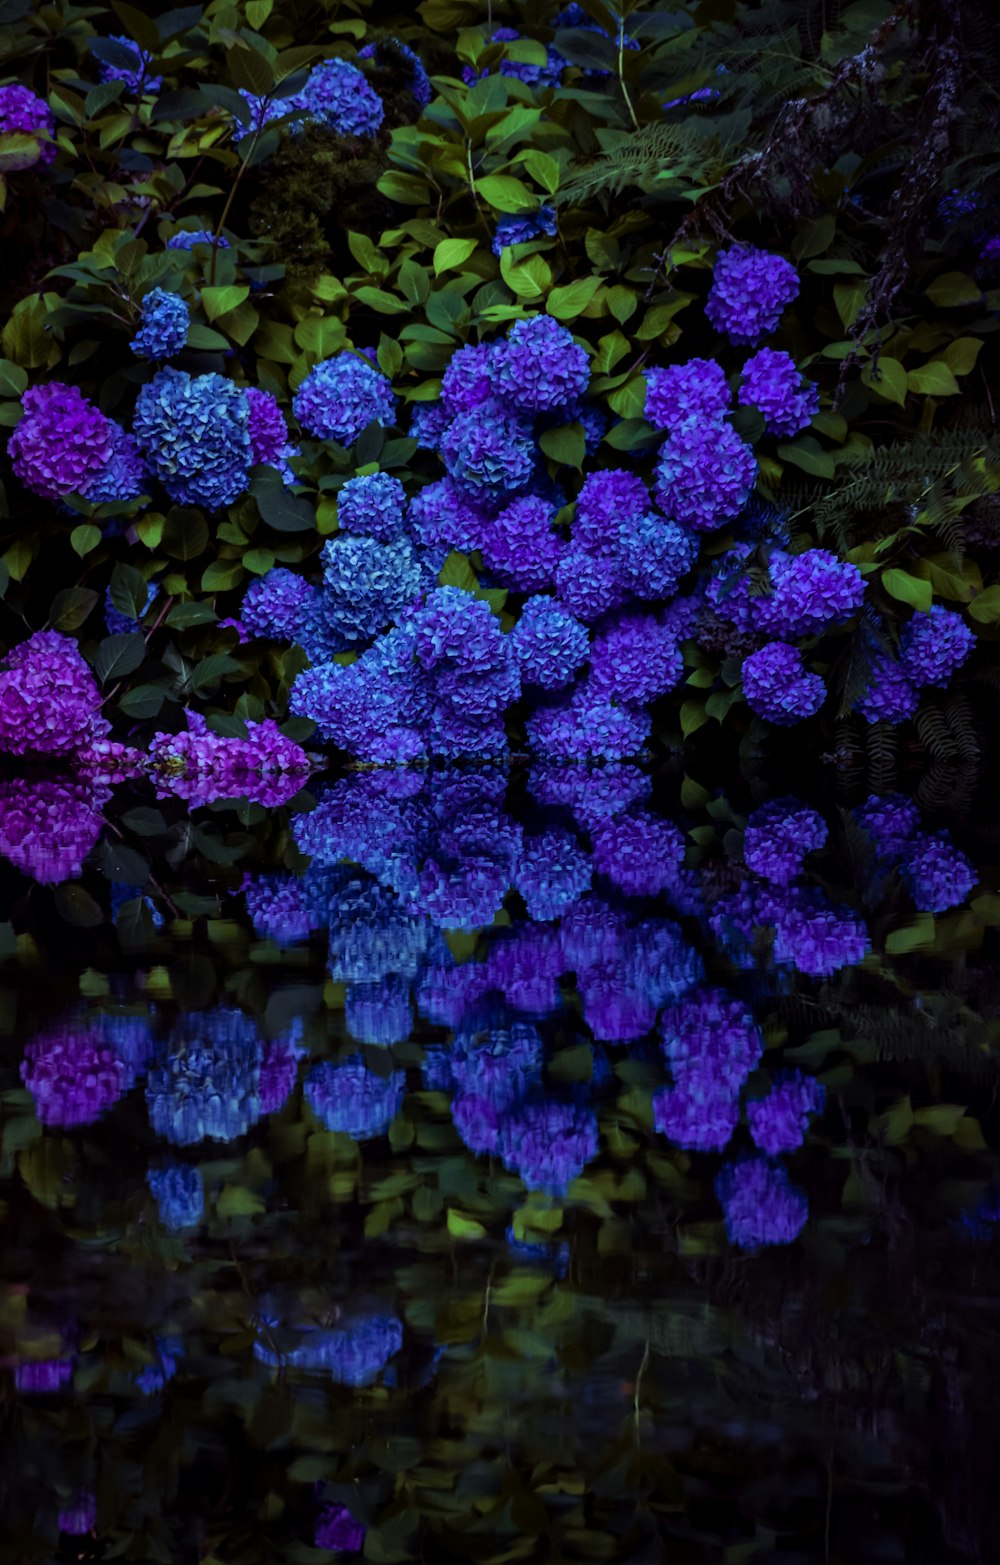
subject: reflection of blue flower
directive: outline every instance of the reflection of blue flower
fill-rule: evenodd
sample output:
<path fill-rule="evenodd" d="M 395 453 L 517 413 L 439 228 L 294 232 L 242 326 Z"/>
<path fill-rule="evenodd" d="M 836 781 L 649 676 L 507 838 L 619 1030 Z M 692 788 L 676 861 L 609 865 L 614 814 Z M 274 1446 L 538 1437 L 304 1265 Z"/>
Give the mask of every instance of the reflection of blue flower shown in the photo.
<path fill-rule="evenodd" d="M 498 1109 L 503 1109 L 522 1096 L 530 1084 L 540 1080 L 544 1053 L 542 1040 L 535 1026 L 525 1022 L 501 1023 L 487 1021 L 485 1026 L 474 1022 L 465 1025 L 456 1037 L 448 1057 L 452 1082 L 463 1093 L 487 1101 Z"/>
<path fill-rule="evenodd" d="M 505 1166 L 516 1172 L 529 1190 L 544 1190 L 555 1195 L 563 1195 L 571 1183 L 598 1153 L 598 1132 L 596 1119 L 590 1108 L 556 1102 L 542 1102 L 528 1105 L 504 1120 L 501 1129 L 500 1150 Z"/>
<path fill-rule="evenodd" d="M 577 901 L 589 889 L 591 878 L 590 858 L 570 832 L 558 827 L 551 827 L 537 835 L 526 838 L 515 875 L 517 888 L 524 899 L 529 918 L 535 922 L 556 919 Z"/>
<path fill-rule="evenodd" d="M 344 1020 L 348 1032 L 356 1042 L 368 1045 L 389 1047 L 407 1040 L 414 1026 L 409 982 L 391 976 L 370 984 L 352 984 L 348 989 L 344 1005 Z"/>
<path fill-rule="evenodd" d="M 155 1341 L 154 1361 L 133 1377 L 136 1385 L 143 1395 L 150 1396 L 163 1389 L 164 1385 L 173 1378 L 177 1367 L 177 1360 L 182 1350 L 182 1344 L 179 1338 L 157 1337 Z"/>
<path fill-rule="evenodd" d="M 784 1168 L 761 1157 L 752 1157 L 724 1166 L 716 1181 L 716 1191 L 722 1206 L 729 1242 L 744 1249 L 791 1243 L 805 1224 L 808 1214 L 808 1202 L 804 1193 L 791 1183 Z"/>
<path fill-rule="evenodd" d="M 814 1079 L 796 1071 L 787 1071 L 777 1076 L 771 1090 L 766 1097 L 750 1101 L 747 1106 L 748 1121 L 754 1142 L 761 1150 L 771 1155 L 794 1151 L 803 1143 L 810 1116 L 822 1111 L 825 1101 L 825 1087 Z"/>
<path fill-rule="evenodd" d="M 426 921 L 405 911 L 391 891 L 355 876 L 342 887 L 330 903 L 330 972 L 335 981 L 354 983 L 378 983 L 393 973 L 411 979 L 418 970 L 427 945 L 429 931 Z"/>
<path fill-rule="evenodd" d="M 405 1092 L 405 1075 L 395 1071 L 384 1078 L 367 1069 L 358 1055 L 340 1063 L 324 1061 L 314 1065 L 306 1080 L 305 1095 L 311 1109 L 329 1130 L 338 1131 L 359 1141 L 383 1135 L 401 1108 Z"/>
<path fill-rule="evenodd" d="M 149 1187 L 158 1205 L 160 1220 L 167 1229 L 176 1230 L 197 1226 L 204 1215 L 204 1191 L 200 1172 L 196 1167 L 175 1163 L 150 1170 L 148 1177 Z"/>
<path fill-rule="evenodd" d="M 177 1145 L 190 1145 L 205 1139 L 230 1141 L 244 1134 L 259 1117 L 260 1040 L 252 1020 L 237 1010 L 222 1009 L 183 1017 L 172 1031 L 159 1062 L 149 1073 L 146 1090 L 151 1124 L 156 1132 Z"/>
<path fill-rule="evenodd" d="M 303 1333 L 305 1339 L 302 1344 L 281 1355 L 259 1340 L 253 1345 L 256 1359 L 274 1367 L 283 1366 L 326 1371 L 338 1383 L 354 1387 L 371 1385 L 389 1361 L 401 1349 L 403 1337 L 402 1326 L 394 1316 L 370 1316 L 356 1320 L 340 1330 L 316 1330 Z"/>

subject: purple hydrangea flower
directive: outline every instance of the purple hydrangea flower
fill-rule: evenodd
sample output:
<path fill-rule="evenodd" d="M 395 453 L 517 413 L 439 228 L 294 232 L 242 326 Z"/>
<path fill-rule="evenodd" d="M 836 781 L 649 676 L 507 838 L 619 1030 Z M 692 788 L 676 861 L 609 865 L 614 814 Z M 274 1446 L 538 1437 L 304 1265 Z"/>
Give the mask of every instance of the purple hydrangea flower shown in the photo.
<path fill-rule="evenodd" d="M 60 1532 L 69 1536 L 84 1536 L 95 1531 L 97 1523 L 97 1506 L 96 1497 L 91 1491 L 79 1490 L 71 1505 L 58 1512 L 57 1523 Z"/>
<path fill-rule="evenodd" d="M 235 501 L 249 486 L 249 468 L 253 460 L 249 430 L 249 405 L 244 392 L 217 373 L 194 376 L 173 368 L 163 368 L 138 392 L 134 425 L 135 438 L 154 475 L 177 503 L 217 510 Z"/>
<path fill-rule="evenodd" d="M 134 59 L 134 64 L 130 66 L 116 65 L 103 60 L 98 61 L 98 73 L 102 82 L 122 80 L 132 93 L 138 93 L 141 85 L 144 93 L 158 94 L 162 86 L 163 77 L 149 74 L 153 61 L 153 55 L 139 47 L 134 40 L 124 35 L 111 35 L 111 41 L 128 50 Z"/>
<path fill-rule="evenodd" d="M 280 467 L 288 442 L 288 428 L 279 404 L 273 395 L 256 387 L 247 387 L 244 393 L 249 407 L 248 428 L 253 464 L 264 464 Z"/>
<path fill-rule="evenodd" d="M 0 751 L 21 756 L 62 756 L 75 754 L 106 735 L 111 727 L 100 714 L 102 698 L 96 682 L 73 639 L 56 631 L 40 631 L 7 654 L 7 671 L 0 673 Z"/>
<path fill-rule="evenodd" d="M 489 372 L 495 395 L 504 405 L 518 412 L 530 414 L 545 413 L 572 403 L 585 394 L 590 380 L 589 358 L 570 331 L 549 315 L 539 315 L 513 323 L 504 344 L 495 346 L 489 362 Z"/>
<path fill-rule="evenodd" d="M 739 1118 L 739 1098 L 706 1076 L 694 1075 L 677 1086 L 663 1089 L 653 1096 L 654 1127 L 674 1144 L 686 1150 L 722 1151 L 731 1139 Z"/>
<path fill-rule="evenodd" d="M 536 213 L 503 216 L 498 220 L 491 247 L 494 255 L 500 257 L 506 247 L 528 242 L 537 238 L 554 236 L 558 230 L 555 209 L 544 203 Z"/>
<path fill-rule="evenodd" d="M 822 549 L 809 549 L 795 556 L 778 549 L 770 557 L 769 572 L 773 593 L 749 598 L 750 614 L 756 629 L 784 640 L 821 633 L 850 618 L 860 608 L 865 592 L 865 581 L 857 566 Z"/>
<path fill-rule="evenodd" d="M 785 1170 L 762 1157 L 750 1157 L 725 1166 L 717 1177 L 715 1187 L 722 1207 L 729 1241 L 739 1248 L 753 1250 L 764 1246 L 792 1243 L 808 1218 L 808 1202 L 804 1193 L 791 1183 Z"/>
<path fill-rule="evenodd" d="M 381 543 L 391 543 L 405 532 L 406 502 L 405 490 L 400 480 L 387 473 L 380 472 L 351 478 L 341 489 L 338 496 L 338 523 L 342 531 L 369 535 Z"/>
<path fill-rule="evenodd" d="M 647 385 L 644 419 L 656 430 L 669 430 L 691 417 L 717 424 L 731 409 L 731 393 L 725 372 L 716 360 L 695 358 L 682 365 L 650 368 L 644 372 Z"/>
<path fill-rule="evenodd" d="M 766 1097 L 748 1102 L 747 1113 L 751 1135 L 757 1147 L 771 1156 L 794 1151 L 803 1143 L 811 1115 L 822 1112 L 826 1094 L 824 1085 L 796 1070 L 777 1074 L 770 1092 Z"/>
<path fill-rule="evenodd" d="M 529 430 L 514 413 L 508 412 L 489 402 L 457 415 L 448 426 L 441 439 L 440 454 L 449 476 L 475 502 L 496 502 L 526 487 L 535 472 L 535 448 Z"/>
<path fill-rule="evenodd" d="M 18 868 L 44 884 L 59 884 L 80 874 L 85 859 L 97 842 L 104 824 L 101 808 L 110 796 L 110 789 L 98 794 L 85 784 L 58 778 L 13 777 L 0 780 L 0 852 Z"/>
<path fill-rule="evenodd" d="M 190 322 L 190 311 L 185 299 L 180 295 L 158 287 L 146 294 L 141 303 L 141 325 L 131 340 L 131 351 L 138 356 L 156 362 L 174 357 L 184 349 Z"/>
<path fill-rule="evenodd" d="M 534 495 L 526 495 L 515 499 L 493 517 L 483 520 L 477 544 L 485 564 L 504 584 L 525 592 L 540 592 L 549 586 L 565 549 L 564 540 L 551 528 L 555 509 L 544 500 Z"/>
<path fill-rule="evenodd" d="M 444 478 L 428 485 L 409 502 L 408 525 L 416 543 L 431 552 L 447 552 L 453 548 L 468 553 L 474 550 L 484 522 L 483 511 L 449 478 Z"/>
<path fill-rule="evenodd" d="M 434 402 L 420 402 L 413 404 L 410 419 L 408 434 L 421 448 L 437 451 L 444 432 L 454 415 L 442 400 Z"/>
<path fill-rule="evenodd" d="M 296 100 L 315 121 L 340 135 L 369 138 L 375 135 L 384 120 L 384 107 L 381 99 L 358 68 L 344 59 L 334 58 L 323 61 L 311 71 L 304 87 Z"/>
<path fill-rule="evenodd" d="M 907 846 L 920 824 L 920 813 L 913 801 L 900 794 L 894 794 L 883 798 L 872 794 L 864 805 L 854 812 L 856 819 L 870 839 L 872 847 L 879 861 L 891 865 L 903 858 Z"/>
<path fill-rule="evenodd" d="M 869 724 L 886 720 L 894 724 L 914 716 L 919 700 L 919 693 L 899 663 L 889 657 L 884 656 L 877 659 L 872 667 L 868 689 L 857 702 L 856 709 Z"/>
<path fill-rule="evenodd" d="M 621 469 L 608 469 L 589 474 L 584 481 L 577 499 L 572 531 L 573 544 L 591 555 L 618 554 L 623 530 L 638 526 L 651 509 L 649 491 L 640 476 Z"/>
<path fill-rule="evenodd" d="M 107 1043 L 98 1027 L 67 1023 L 38 1035 L 26 1046 L 20 1069 L 21 1078 L 34 1098 L 36 1113 L 42 1124 L 66 1127 L 93 1123 L 119 1099 L 127 1085 L 128 1072 L 118 1053 Z"/>
<path fill-rule="evenodd" d="M 342 1553 L 357 1552 L 363 1547 L 367 1528 L 354 1519 L 347 1507 L 339 1504 L 326 1506 L 317 1520 L 314 1542 L 317 1549 L 328 1550 Z"/>
<path fill-rule="evenodd" d="M 965 854 L 956 848 L 945 833 L 914 835 L 906 845 L 902 874 L 916 906 L 921 911 L 936 913 L 945 911 L 962 903 L 978 882 L 978 873 Z"/>
<path fill-rule="evenodd" d="M 15 1368 L 15 1383 L 17 1390 L 32 1394 L 50 1394 L 59 1390 L 71 1380 L 73 1372 L 72 1360 L 65 1358 L 56 1359 L 20 1361 Z"/>
<path fill-rule="evenodd" d="M 276 1112 L 283 1106 L 293 1089 L 297 1079 L 299 1059 L 305 1051 L 299 1041 L 302 1029 L 300 1021 L 289 1035 L 263 1044 L 260 1067 L 259 1096 L 262 1117 Z"/>
<path fill-rule="evenodd" d="M 819 409 L 819 390 L 815 384 L 803 380 L 793 358 L 784 352 L 763 347 L 744 364 L 738 398 L 740 405 L 757 408 L 763 416 L 766 430 L 777 436 L 789 438 L 805 428 Z"/>
<path fill-rule="evenodd" d="M 539 88 L 558 86 L 565 62 L 554 49 L 548 48 L 547 53 L 547 64 L 543 65 L 503 58 L 498 69 L 502 75 L 519 80 L 531 87 Z M 488 41 L 492 44 L 518 41 L 522 36 L 515 28 L 499 27 L 494 29 Z M 465 65 L 462 71 L 463 81 L 470 86 L 490 72 L 486 71 L 477 73 L 473 67 Z"/>
<path fill-rule="evenodd" d="M 740 1001 L 720 989 L 700 987 L 663 1012 L 660 1024 L 662 1050 L 671 1066 L 675 1080 L 680 1087 L 693 1080 L 713 1082 L 717 1089 L 736 1096 L 763 1053 L 763 1037 L 751 1014 Z"/>
<path fill-rule="evenodd" d="M 676 521 L 698 532 L 715 530 L 736 516 L 748 500 L 756 477 L 757 464 L 752 450 L 728 423 L 689 419 L 675 427 L 660 450 L 657 468 L 656 497 L 660 508 Z"/>
<path fill-rule="evenodd" d="M 391 543 L 381 543 L 371 536 L 345 533 L 325 543 L 322 553 L 324 609 L 333 628 L 348 643 L 367 641 L 397 620 L 429 584 L 425 567 L 407 538 L 398 538 Z"/>
<path fill-rule="evenodd" d="M 110 461 L 114 446 L 114 423 L 89 402 L 77 388 L 56 381 L 26 389 L 22 399 L 23 416 L 6 444 L 14 471 L 27 488 L 46 499 L 57 500 L 73 493 L 84 494 Z"/>
<path fill-rule="evenodd" d="M 305 1096 L 310 1108 L 328 1129 L 340 1132 L 359 1142 L 383 1135 L 400 1110 L 405 1093 L 405 1075 L 401 1072 L 393 1072 L 384 1077 L 368 1070 L 358 1056 L 342 1062 L 321 1061 L 312 1068 L 305 1082 Z"/>
<path fill-rule="evenodd" d="M 133 436 L 113 423 L 112 436 L 112 451 L 107 464 L 88 485 L 86 497 L 91 504 L 97 505 L 128 502 L 150 492 L 150 474 Z"/>
<path fill-rule="evenodd" d="M 870 948 L 870 940 L 865 923 L 854 917 L 849 910 L 835 907 L 817 888 L 793 888 L 761 892 L 758 904 L 759 922 L 775 925 L 774 958 L 777 963 L 790 963 L 798 971 L 814 977 L 824 977 L 863 960 Z"/>
<path fill-rule="evenodd" d="M 608 560 L 572 544 L 558 564 L 555 574 L 555 584 L 558 599 L 570 613 L 586 623 L 591 623 L 624 603 L 628 594 L 618 577 L 613 562 L 610 569 Z"/>
<path fill-rule="evenodd" d="M 595 635 L 591 655 L 590 689 L 596 694 L 633 705 L 650 701 L 674 688 L 683 674 L 683 660 L 674 638 L 653 615 L 633 611 L 607 621 Z"/>
<path fill-rule="evenodd" d="M 545 689 L 558 689 L 568 684 L 585 662 L 589 653 L 589 638 L 586 628 L 554 600 L 547 597 L 532 597 L 525 602 L 519 620 L 511 635 L 523 682 L 538 685 Z"/>
<path fill-rule="evenodd" d="M 312 768 L 308 757 L 299 745 L 285 736 L 271 718 L 258 723 L 247 720 L 247 739 L 219 735 L 209 729 L 203 717 L 189 710 L 187 733 L 155 733 L 149 743 L 149 770 L 161 797 L 174 796 L 194 804 L 246 797 L 272 808 L 289 800 L 303 785 Z"/>
<path fill-rule="evenodd" d="M 384 427 L 394 423 L 396 400 L 389 381 L 380 371 L 352 352 L 343 351 L 315 365 L 300 385 L 293 398 L 293 410 L 300 426 L 316 438 L 350 444 L 372 421 Z"/>
<path fill-rule="evenodd" d="M 252 637 L 267 637 L 299 644 L 314 663 L 344 649 L 346 644 L 334 627 L 320 591 L 294 572 L 281 567 L 275 567 L 251 583 L 246 592 L 241 609 L 243 629 Z"/>
<path fill-rule="evenodd" d="M 678 523 L 661 518 L 652 513 L 646 513 L 638 521 L 626 520 L 619 525 L 617 572 L 620 579 L 638 598 L 648 600 L 667 600 L 673 595 L 681 579 L 694 565 L 698 551 L 697 540 Z"/>
<path fill-rule="evenodd" d="M 780 726 L 792 726 L 816 714 L 826 698 L 826 687 L 821 677 L 805 670 L 799 650 L 784 641 L 774 641 L 748 656 L 743 662 L 743 683 L 747 701 L 753 711 L 766 720 Z"/>
<path fill-rule="evenodd" d="M 525 902 L 529 918 L 534 922 L 557 919 L 589 889 L 591 877 L 590 859 L 572 834 L 561 827 L 551 827 L 537 835 L 526 838 L 516 871 L 515 883 Z"/>
<path fill-rule="evenodd" d="M 554 1195 L 565 1195 L 571 1183 L 597 1154 L 599 1146 L 597 1120 L 589 1108 L 556 1102 L 541 1102 L 527 1105 L 502 1120 L 499 1151 L 505 1166 L 518 1174 L 528 1190 L 543 1190 Z"/>
<path fill-rule="evenodd" d="M 960 615 L 940 605 L 933 605 L 928 613 L 915 613 L 903 630 L 900 641 L 900 665 L 905 676 L 916 686 L 945 686 L 955 671 L 963 665 L 973 649 L 975 637 Z"/>
<path fill-rule="evenodd" d="M 794 798 L 781 798 L 767 803 L 754 812 L 748 823 L 744 838 L 744 860 L 752 872 L 776 886 L 788 886 L 802 870 L 804 858 L 808 853 L 824 846 L 828 835 L 827 826 L 821 815 Z"/>
<path fill-rule="evenodd" d="M 453 353 L 443 374 L 441 386 L 441 401 L 450 417 L 469 411 L 490 400 L 493 394 L 489 366 L 496 349 L 493 344 L 468 344 Z"/>
<path fill-rule="evenodd" d="M 390 1047 L 406 1041 L 412 1033 L 414 1022 L 409 981 L 390 975 L 376 983 L 349 985 L 344 1004 L 344 1021 L 348 1033 L 355 1042 L 371 1046 Z"/>
<path fill-rule="evenodd" d="M 718 253 L 705 311 L 710 323 L 734 343 L 751 345 L 775 329 L 785 308 L 798 296 L 800 285 L 795 268 L 782 256 L 748 246 L 736 246 Z"/>
<path fill-rule="evenodd" d="M 39 138 L 38 151 L 6 164 L 8 172 L 28 167 L 38 162 L 45 164 L 51 163 L 57 154 L 53 139 L 55 134 L 55 120 L 48 103 L 23 85 L 15 83 L 0 87 L 0 134 L 7 135 L 21 133 Z"/>
<path fill-rule="evenodd" d="M 685 845 L 681 832 L 671 823 L 644 811 L 633 811 L 605 824 L 593 832 L 594 868 L 629 896 L 657 896 L 672 885 L 684 857 Z"/>
<path fill-rule="evenodd" d="M 593 759 L 618 760 L 643 755 L 649 742 L 651 719 L 645 708 L 614 705 L 612 696 L 585 682 L 566 695 L 556 697 L 547 705 L 539 705 L 526 720 L 528 747 L 552 759 L 574 760 Z"/>

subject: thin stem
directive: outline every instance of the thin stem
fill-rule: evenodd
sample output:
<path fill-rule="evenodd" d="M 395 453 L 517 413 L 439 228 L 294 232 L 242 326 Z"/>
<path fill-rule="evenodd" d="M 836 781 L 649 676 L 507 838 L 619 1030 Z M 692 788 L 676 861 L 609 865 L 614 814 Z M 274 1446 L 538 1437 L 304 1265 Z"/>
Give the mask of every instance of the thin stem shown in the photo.
<path fill-rule="evenodd" d="M 619 19 L 618 38 L 618 73 L 619 81 L 623 95 L 633 126 L 636 130 L 640 128 L 631 97 L 624 76 L 624 17 Z"/>
<path fill-rule="evenodd" d="M 236 193 L 245 171 L 252 162 L 256 146 L 264 129 L 267 110 L 270 106 L 271 99 L 261 99 L 258 124 L 255 129 L 248 154 L 241 162 L 223 208 L 218 224 L 213 236 L 212 256 L 210 266 L 209 285 L 214 287 L 216 275 L 217 257 L 219 249 L 219 241 Z"/>

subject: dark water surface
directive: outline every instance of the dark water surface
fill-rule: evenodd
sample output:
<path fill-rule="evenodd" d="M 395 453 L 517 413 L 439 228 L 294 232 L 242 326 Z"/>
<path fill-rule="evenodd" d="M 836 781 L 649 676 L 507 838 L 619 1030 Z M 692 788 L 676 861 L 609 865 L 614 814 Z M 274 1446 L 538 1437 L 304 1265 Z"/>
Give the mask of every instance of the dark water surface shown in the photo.
<path fill-rule="evenodd" d="M 996 1097 L 1000 1001 L 996 843 L 967 828 L 954 833 L 981 879 L 945 911 L 928 911 L 907 873 L 924 821 L 892 843 L 884 815 L 863 815 L 866 793 L 814 800 L 828 837 L 775 887 L 743 863 L 747 815 L 790 789 L 737 783 L 729 796 L 677 773 L 537 767 L 529 771 L 327 776 L 282 811 L 229 803 L 191 813 L 126 787 L 95 798 L 89 859 L 77 874 L 70 839 L 87 851 L 80 801 L 54 810 L 51 833 L 8 830 L 2 982 L 5 1250 L 0 1286 L 2 1553 L 13 1561 L 322 1562 L 347 1543 L 373 1561 L 927 1562 L 1000 1559 L 1000 1502 L 994 1408 L 1000 1369 L 1000 1173 Z"/>

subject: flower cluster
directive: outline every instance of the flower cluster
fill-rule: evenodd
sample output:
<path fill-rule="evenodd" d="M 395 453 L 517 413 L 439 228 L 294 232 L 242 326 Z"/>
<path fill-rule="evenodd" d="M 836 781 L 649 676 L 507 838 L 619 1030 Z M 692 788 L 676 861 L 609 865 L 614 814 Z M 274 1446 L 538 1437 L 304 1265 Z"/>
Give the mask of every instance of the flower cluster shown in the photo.
<path fill-rule="evenodd" d="M 0 751 L 20 756 L 49 757 L 74 755 L 109 732 L 111 726 L 100 714 L 102 698 L 93 675 L 72 639 L 56 631 L 41 631 L 16 647 L 7 657 L 7 670 L 0 673 Z"/>
<path fill-rule="evenodd" d="M 171 498 L 183 505 L 203 506 L 211 512 L 231 503 L 246 490 L 253 458 L 249 430 L 249 406 L 245 394 L 232 382 L 215 372 L 196 376 L 171 368 L 163 368 L 138 392 L 133 430 L 136 441 L 152 472 Z"/>
<path fill-rule="evenodd" d="M 180 1018 L 146 1079 L 146 1097 L 152 1129 L 176 1146 L 189 1146 L 207 1139 L 228 1142 L 244 1134 L 260 1116 L 260 1083 L 261 1043 L 252 1020 L 237 1010 L 221 1009 Z"/>
<path fill-rule="evenodd" d="M 805 669 L 800 651 L 788 642 L 775 640 L 745 658 L 742 671 L 745 695 L 749 705 L 760 717 L 778 726 L 792 726 L 818 712 L 826 698 L 826 688 L 822 677 Z"/>
<path fill-rule="evenodd" d="M 536 213 L 505 216 L 498 220 L 492 243 L 493 254 L 499 257 L 506 247 L 529 242 L 535 238 L 555 236 L 557 229 L 555 209 L 546 204 L 541 206 Z"/>
<path fill-rule="evenodd" d="M 67 1127 L 93 1123 L 118 1100 L 129 1083 L 128 1071 L 120 1056 L 98 1027 L 66 1024 L 36 1036 L 26 1046 L 21 1066 L 21 1077 L 34 1099 L 37 1116 L 43 1124 Z"/>
<path fill-rule="evenodd" d="M 802 1229 L 808 1216 L 808 1203 L 804 1192 L 791 1183 L 784 1168 L 761 1157 L 751 1157 L 726 1165 L 717 1177 L 716 1190 L 722 1208 L 729 1242 L 740 1248 L 754 1250 L 764 1246 L 791 1243 Z"/>
<path fill-rule="evenodd" d="M 705 312 L 712 326 L 736 344 L 755 345 L 761 337 L 774 331 L 785 308 L 799 295 L 799 280 L 795 269 L 784 257 L 749 246 L 734 246 L 717 254 Z"/>
<path fill-rule="evenodd" d="M 27 388 L 22 399 L 22 416 L 7 445 L 14 472 L 29 489 L 46 499 L 57 500 L 74 493 L 84 494 L 112 459 L 115 425 L 83 396 L 77 388 L 57 382 Z"/>
<path fill-rule="evenodd" d="M 54 144 L 55 120 L 47 102 L 22 85 L 15 83 L 0 87 L 0 135 L 20 134 L 36 138 L 36 148 L 21 154 L 5 153 L 5 168 L 8 172 L 29 167 L 36 163 L 51 163 L 57 152 Z"/>
<path fill-rule="evenodd" d="M 899 660 L 886 656 L 878 658 L 873 666 L 868 689 L 858 703 L 857 709 L 869 723 L 881 721 L 898 722 L 913 716 L 918 705 L 920 690 L 928 686 L 945 687 L 955 672 L 965 663 L 973 649 L 975 638 L 959 614 L 935 604 L 928 613 L 916 612 L 902 631 Z"/>
<path fill-rule="evenodd" d="M 161 288 L 154 288 L 143 298 L 141 306 L 141 326 L 132 338 L 131 349 L 137 356 L 154 361 L 161 361 L 176 356 L 184 347 L 190 322 L 190 312 L 184 297 Z"/>
<path fill-rule="evenodd" d="M 786 352 L 765 348 L 760 350 L 744 364 L 738 398 L 740 405 L 755 408 L 762 414 L 767 432 L 786 438 L 791 437 L 807 426 L 819 408 L 819 389 L 811 383 L 803 382 L 793 358 Z"/>
<path fill-rule="evenodd" d="M 99 58 L 98 72 L 102 82 L 123 81 L 131 93 L 138 93 L 141 87 L 145 94 L 157 94 L 162 87 L 163 77 L 150 74 L 154 56 L 142 49 L 130 38 L 124 35 L 111 35 L 109 41 L 131 57 L 127 63 L 116 55 L 116 59 Z"/>
<path fill-rule="evenodd" d="M 293 411 L 301 427 L 315 438 L 349 444 L 371 423 L 390 426 L 395 420 L 395 400 L 388 378 L 362 358 L 346 350 L 316 364 L 299 386 L 293 398 Z"/>

